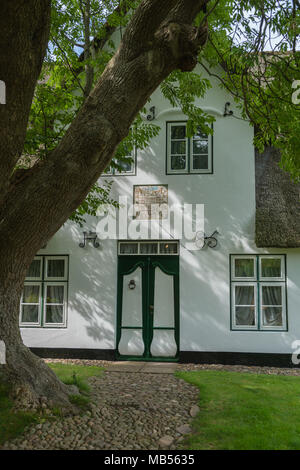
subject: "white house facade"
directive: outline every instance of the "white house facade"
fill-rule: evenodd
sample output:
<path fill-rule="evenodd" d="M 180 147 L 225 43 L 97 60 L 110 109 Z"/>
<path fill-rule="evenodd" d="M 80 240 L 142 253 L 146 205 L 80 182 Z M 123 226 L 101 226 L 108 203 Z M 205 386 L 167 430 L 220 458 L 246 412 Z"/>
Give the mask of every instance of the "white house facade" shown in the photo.
<path fill-rule="evenodd" d="M 122 216 L 115 239 L 102 239 L 99 228 L 106 215 L 88 218 L 84 229 L 71 222 L 66 223 L 37 255 L 27 276 L 20 308 L 20 325 L 24 343 L 38 354 L 48 357 L 102 358 L 119 360 L 217 362 L 227 363 L 293 365 L 292 356 L 300 339 L 300 247 L 258 247 L 255 242 L 257 197 L 256 163 L 253 142 L 253 129 L 234 106 L 232 97 L 215 84 L 197 104 L 215 118 L 212 137 L 201 132 L 190 138 L 186 132 L 186 118 L 179 109 L 172 108 L 157 89 L 147 107 L 154 123 L 160 126 L 160 133 L 145 150 L 136 150 L 133 164 L 125 167 L 122 173 L 105 175 L 102 179 L 112 181 L 112 198 L 127 197 L 128 206 L 135 203 L 135 212 Z M 192 226 L 193 236 L 179 235 L 174 229 L 174 219 L 167 229 L 163 222 L 170 219 L 172 206 L 188 212 L 191 221 L 197 205 L 205 223 L 201 230 Z M 84 240 L 83 231 L 99 234 L 97 238 Z M 162 212 L 151 211 L 150 203 L 163 206 Z M 234 115 L 224 112 L 229 101 Z"/>

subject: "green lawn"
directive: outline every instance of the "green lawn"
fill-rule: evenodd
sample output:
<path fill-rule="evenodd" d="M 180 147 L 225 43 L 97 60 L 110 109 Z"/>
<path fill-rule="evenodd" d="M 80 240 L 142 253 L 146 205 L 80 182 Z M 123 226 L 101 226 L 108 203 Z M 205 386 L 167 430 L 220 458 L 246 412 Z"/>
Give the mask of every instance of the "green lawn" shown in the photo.
<path fill-rule="evenodd" d="M 6 441 L 17 437 L 24 432 L 24 429 L 31 424 L 46 418 L 34 413 L 24 412 L 13 412 L 13 403 L 8 397 L 8 392 L 7 388 L 0 384 L 0 446 Z M 87 367 L 78 365 L 72 365 L 56 363 L 48 364 L 54 371 L 61 381 L 67 384 L 75 384 L 81 392 L 88 394 L 89 388 L 86 379 L 92 376 L 98 376 L 102 374 L 103 368 L 91 366 Z M 85 406 L 89 400 L 86 396 L 80 395 L 78 396 L 73 396 L 71 401 L 79 406 Z"/>
<path fill-rule="evenodd" d="M 13 403 L 8 397 L 8 392 L 7 388 L 0 384 L 0 446 L 6 441 L 10 439 L 14 438 L 23 433 L 26 426 L 38 420 L 38 416 L 33 413 L 17 412 L 13 412 Z"/>
<path fill-rule="evenodd" d="M 185 441 L 185 448 L 195 450 L 201 449 L 232 450 L 300 450 L 300 377 L 251 374 L 230 372 L 212 371 L 198 371 L 196 372 L 179 372 L 177 376 L 198 387 L 200 412 L 194 421 L 194 434 Z"/>
<path fill-rule="evenodd" d="M 75 365 L 59 363 L 50 363 L 48 364 L 62 382 L 69 385 L 73 384 L 77 386 L 81 392 L 89 392 L 89 387 L 86 381 L 89 377 L 96 376 L 100 376 L 103 372 L 103 368 L 95 366 L 89 366 Z"/>

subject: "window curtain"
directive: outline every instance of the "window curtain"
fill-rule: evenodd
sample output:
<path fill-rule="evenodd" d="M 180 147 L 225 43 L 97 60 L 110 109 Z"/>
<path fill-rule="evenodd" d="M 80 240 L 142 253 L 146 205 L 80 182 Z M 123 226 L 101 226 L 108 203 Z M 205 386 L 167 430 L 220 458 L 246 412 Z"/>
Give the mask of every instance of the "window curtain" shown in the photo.
<path fill-rule="evenodd" d="M 38 323 L 39 305 L 40 291 L 40 287 L 35 285 L 26 285 L 24 288 L 22 302 L 22 322 L 27 323 Z"/>
<path fill-rule="evenodd" d="M 262 304 L 263 322 L 264 326 L 282 326 L 282 286 L 262 286 Z"/>
<path fill-rule="evenodd" d="M 236 317 L 236 325 L 242 325 L 253 326 L 255 323 L 255 318 L 254 295 L 254 286 L 250 286 L 244 285 L 246 286 L 235 286 L 235 295 Z"/>
<path fill-rule="evenodd" d="M 63 306 L 61 305 L 47 305 L 46 308 L 46 323 L 53 323 L 58 324 L 63 323 Z"/>
<path fill-rule="evenodd" d="M 47 292 L 46 303 L 47 301 L 46 310 L 46 323 L 63 323 L 63 313 L 64 291 L 64 286 L 61 285 L 57 286 L 47 286 Z"/>

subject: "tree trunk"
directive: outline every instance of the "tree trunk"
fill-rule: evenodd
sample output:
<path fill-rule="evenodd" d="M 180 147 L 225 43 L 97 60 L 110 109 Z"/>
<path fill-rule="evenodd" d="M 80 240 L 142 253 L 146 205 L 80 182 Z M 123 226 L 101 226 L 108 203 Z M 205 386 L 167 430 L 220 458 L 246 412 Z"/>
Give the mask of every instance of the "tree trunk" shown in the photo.
<path fill-rule="evenodd" d="M 13 260 L 9 260 L 7 255 L 0 253 L 1 259 L 0 290 L 0 340 L 4 341 L 6 348 L 6 364 L 0 366 L 0 380 L 8 385 L 11 396 L 16 402 L 17 406 L 27 408 L 33 405 L 39 405 L 41 397 L 45 398 L 51 403 L 68 410 L 72 409 L 68 396 L 68 388 L 58 380 L 56 376 L 43 360 L 34 355 L 23 343 L 20 332 L 19 325 L 19 317 L 20 299 L 23 287 L 24 274 L 26 268 L 23 259 L 22 252 L 14 254 Z"/>
<path fill-rule="evenodd" d="M 0 285 L 0 339 L 5 342 L 7 350 L 7 364 L 0 367 L 2 378 L 10 383 L 16 395 L 36 402 L 42 395 L 57 403 L 68 404 L 66 387 L 61 384 L 41 360 L 35 357 L 22 343 L 19 331 L 19 303 L 26 272 L 35 254 L 57 231 L 79 205 L 112 159 L 117 146 L 126 135 L 137 114 L 160 83 L 174 70 L 190 71 L 196 66 L 199 49 L 206 41 L 207 28 L 204 24 L 198 29 L 192 26 L 198 12 L 207 4 L 207 0 L 142 0 L 126 30 L 119 49 L 107 67 L 62 140 L 49 157 L 25 172 L 24 177 L 17 181 L 10 181 L 0 205 L 0 258 L 1 262 Z M 0 130 L 0 143 L 8 142 L 5 134 Z M 2 162 L 6 156 L 0 152 L 0 175 Z M 10 129 L 6 126 L 6 131 L 11 139 Z"/>

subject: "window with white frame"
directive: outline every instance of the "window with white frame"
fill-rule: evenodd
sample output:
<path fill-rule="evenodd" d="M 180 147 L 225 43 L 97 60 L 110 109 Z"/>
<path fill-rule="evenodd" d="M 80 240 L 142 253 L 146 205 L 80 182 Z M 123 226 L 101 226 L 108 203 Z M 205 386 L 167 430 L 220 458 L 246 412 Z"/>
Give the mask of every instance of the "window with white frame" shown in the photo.
<path fill-rule="evenodd" d="M 187 137 L 187 122 L 167 122 L 167 174 L 188 174 L 192 173 L 209 174 L 213 172 L 212 138 L 212 136 L 204 133 L 199 129 L 197 133 L 192 137 Z"/>
<path fill-rule="evenodd" d="M 116 159 L 112 159 L 112 161 L 110 165 L 105 173 L 105 176 L 131 175 L 135 175 L 136 169 L 136 159 L 133 151 L 132 155 L 128 155 L 128 157 L 125 157 L 121 160 Z"/>
<path fill-rule="evenodd" d="M 25 327 L 66 327 L 68 283 L 68 256 L 54 256 L 36 256 L 31 264 L 27 273 L 20 305 L 20 326 Z"/>
<path fill-rule="evenodd" d="M 119 241 L 118 246 L 118 254 L 121 255 L 179 255 L 179 242 L 166 240 L 166 241 L 152 241 Z"/>
<path fill-rule="evenodd" d="M 232 322 L 231 327 L 235 330 L 282 330 L 287 331 L 286 279 L 285 260 L 285 255 L 231 255 L 231 314 Z"/>

